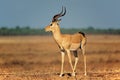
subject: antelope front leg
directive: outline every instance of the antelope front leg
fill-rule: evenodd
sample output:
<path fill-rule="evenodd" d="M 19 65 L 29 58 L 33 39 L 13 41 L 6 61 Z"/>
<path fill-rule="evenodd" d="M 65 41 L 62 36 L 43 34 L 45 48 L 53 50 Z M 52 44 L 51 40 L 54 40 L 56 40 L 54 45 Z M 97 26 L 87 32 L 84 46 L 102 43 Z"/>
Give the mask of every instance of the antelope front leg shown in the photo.
<path fill-rule="evenodd" d="M 78 61 L 78 57 L 75 57 L 75 59 L 74 70 L 73 68 L 74 72 L 73 75 L 75 75 L 76 68 Z"/>
<path fill-rule="evenodd" d="M 75 73 L 74 70 L 72 63 L 71 56 L 71 54 L 69 50 L 67 50 L 67 53 L 70 65 L 72 69 L 73 73 L 74 74 Z M 76 75 L 72 75 L 74 76 Z"/>
<path fill-rule="evenodd" d="M 61 60 L 62 58 L 61 65 L 61 70 L 60 77 L 62 77 L 64 75 L 63 72 L 64 60 L 65 53 L 63 52 L 61 52 Z"/>

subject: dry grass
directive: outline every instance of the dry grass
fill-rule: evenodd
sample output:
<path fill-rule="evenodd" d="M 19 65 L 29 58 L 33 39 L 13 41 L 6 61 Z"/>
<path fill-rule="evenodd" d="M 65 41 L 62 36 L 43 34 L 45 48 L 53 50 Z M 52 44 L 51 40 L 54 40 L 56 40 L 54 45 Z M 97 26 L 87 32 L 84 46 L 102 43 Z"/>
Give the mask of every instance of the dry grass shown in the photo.
<path fill-rule="evenodd" d="M 61 58 L 58 47 L 52 38 L 53 37 L 47 36 L 27 36 L 7 37 L 0 37 L 0 80 L 119 80 L 120 78 L 120 35 L 88 35 L 87 37 L 88 39 L 86 48 L 87 62 L 87 69 L 88 75 L 86 76 L 82 75 L 84 74 L 83 57 L 79 49 L 79 62 L 77 68 L 77 73 L 76 77 L 71 77 L 66 74 L 65 75 L 64 77 L 60 78 L 58 74 L 59 74 L 60 70 Z M 64 69 L 65 73 L 70 73 L 71 69 L 69 65 L 67 56 L 66 56 Z"/>

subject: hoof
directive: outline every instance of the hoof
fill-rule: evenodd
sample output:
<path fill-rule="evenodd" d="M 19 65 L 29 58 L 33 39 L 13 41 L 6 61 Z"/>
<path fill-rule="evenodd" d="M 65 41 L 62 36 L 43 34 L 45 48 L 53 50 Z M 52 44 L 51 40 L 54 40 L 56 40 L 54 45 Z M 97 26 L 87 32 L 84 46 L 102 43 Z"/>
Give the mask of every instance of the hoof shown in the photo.
<path fill-rule="evenodd" d="M 72 76 L 76 76 L 75 71 L 73 74 L 72 72 Z"/>
<path fill-rule="evenodd" d="M 87 76 L 86 72 L 84 75 Z"/>
<path fill-rule="evenodd" d="M 63 77 L 64 75 L 62 72 L 59 76 L 59 77 Z"/>

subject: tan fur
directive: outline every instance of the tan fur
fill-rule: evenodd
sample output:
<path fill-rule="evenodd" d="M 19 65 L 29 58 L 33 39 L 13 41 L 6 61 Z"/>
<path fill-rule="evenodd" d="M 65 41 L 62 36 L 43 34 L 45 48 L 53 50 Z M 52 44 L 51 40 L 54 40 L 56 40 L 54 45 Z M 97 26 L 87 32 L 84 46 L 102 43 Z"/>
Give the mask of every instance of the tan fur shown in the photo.
<path fill-rule="evenodd" d="M 68 56 L 71 67 L 73 71 L 73 75 L 75 76 L 75 73 L 76 65 L 78 61 L 78 56 L 75 56 L 75 64 L 73 67 L 71 60 L 71 55 L 70 51 L 76 51 L 81 47 L 83 55 L 85 56 L 85 48 L 86 38 L 83 34 L 79 33 L 71 34 L 62 34 L 60 30 L 60 27 L 57 21 L 55 22 L 53 22 L 49 25 L 45 27 L 46 32 L 47 31 L 51 31 L 56 42 L 60 48 L 61 50 L 65 50 L 60 52 L 62 53 L 62 61 L 61 72 L 60 76 L 64 75 L 63 74 L 63 69 L 64 57 L 64 53 L 66 52 Z M 86 56 L 84 59 L 85 73 L 86 76 Z M 76 53 L 75 55 L 77 55 Z"/>
<path fill-rule="evenodd" d="M 86 43 L 86 37 L 85 37 L 81 34 L 80 33 L 70 34 L 63 34 L 60 32 L 60 28 L 57 22 L 52 22 L 54 23 L 50 23 L 54 25 L 55 26 L 50 26 L 50 25 L 45 28 L 46 31 L 52 31 L 53 35 L 53 36 L 55 40 L 58 44 L 58 45 L 66 50 L 67 49 L 71 49 L 69 48 L 73 47 L 76 49 L 78 49 L 80 47 L 81 41 L 85 40 Z M 74 47 L 76 46 L 73 45 L 80 45 L 78 46 Z"/>

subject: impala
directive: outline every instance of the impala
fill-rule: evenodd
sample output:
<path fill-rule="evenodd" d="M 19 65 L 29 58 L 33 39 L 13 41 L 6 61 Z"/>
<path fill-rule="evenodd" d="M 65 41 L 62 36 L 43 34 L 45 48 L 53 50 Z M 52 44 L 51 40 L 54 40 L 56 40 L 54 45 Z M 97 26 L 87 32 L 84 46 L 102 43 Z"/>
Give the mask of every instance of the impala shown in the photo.
<path fill-rule="evenodd" d="M 45 27 L 45 31 L 51 31 L 53 35 L 54 40 L 55 40 L 59 47 L 60 48 L 62 61 L 60 62 L 62 62 L 61 65 L 61 71 L 60 76 L 61 78 L 64 74 L 63 70 L 64 62 L 64 57 L 66 53 L 68 56 L 69 62 L 72 69 L 72 76 L 75 76 L 76 66 L 78 62 L 78 49 L 81 49 L 84 59 L 84 75 L 88 74 L 86 72 L 86 57 L 85 52 L 86 38 L 85 34 L 82 32 L 78 32 L 74 34 L 62 34 L 60 30 L 59 21 L 60 23 L 61 19 L 57 19 L 65 15 L 66 13 L 66 8 L 64 7 L 62 7 L 62 11 L 58 14 L 54 15 L 54 18 L 53 16 L 52 21 L 49 25 Z M 75 58 L 75 62 L 73 66 L 72 62 L 71 57 L 71 52 L 73 52 Z"/>

